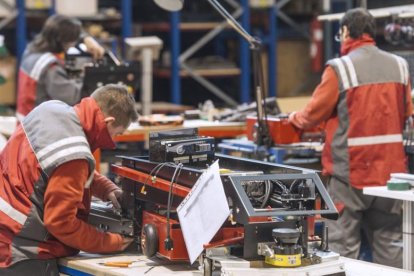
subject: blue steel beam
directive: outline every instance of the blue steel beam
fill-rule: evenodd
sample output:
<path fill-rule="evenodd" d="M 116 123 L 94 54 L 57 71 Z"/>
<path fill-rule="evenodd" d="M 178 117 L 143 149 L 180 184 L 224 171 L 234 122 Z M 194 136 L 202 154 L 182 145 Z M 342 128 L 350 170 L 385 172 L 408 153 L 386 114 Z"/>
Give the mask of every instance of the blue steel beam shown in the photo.
<path fill-rule="evenodd" d="M 171 53 L 171 96 L 170 98 L 172 103 L 180 104 L 182 100 L 181 90 L 180 69 L 179 59 L 180 49 L 180 12 L 172 12 L 170 17 L 171 27 L 170 41 Z"/>
<path fill-rule="evenodd" d="M 242 37 L 240 37 L 240 66 L 241 70 L 240 89 L 240 99 L 239 99 L 241 103 L 246 103 L 251 101 L 250 97 L 251 85 L 250 77 L 251 73 L 250 67 L 250 56 L 249 45 L 247 41 Z M 243 8 L 243 12 L 241 18 L 241 24 L 244 29 L 250 34 L 250 19 L 249 0 L 240 0 Z"/>
<path fill-rule="evenodd" d="M 16 23 L 16 54 L 19 64 L 22 55 L 26 47 L 27 42 L 26 33 L 26 27 L 25 6 L 25 0 L 16 0 L 16 8 L 18 9 L 18 13 Z"/>

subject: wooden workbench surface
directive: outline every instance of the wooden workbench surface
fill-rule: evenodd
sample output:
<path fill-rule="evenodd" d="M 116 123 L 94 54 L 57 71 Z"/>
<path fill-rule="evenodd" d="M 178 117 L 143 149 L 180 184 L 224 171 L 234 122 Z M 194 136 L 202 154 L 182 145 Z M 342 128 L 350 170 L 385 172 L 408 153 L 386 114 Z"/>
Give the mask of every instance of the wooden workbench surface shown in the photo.
<path fill-rule="evenodd" d="M 62 269 L 62 273 L 70 275 L 80 275 L 79 272 L 87 273 L 92 275 L 101 276 L 115 276 L 150 275 L 161 275 L 165 276 L 176 275 L 193 275 L 193 272 L 196 272 L 196 268 L 192 267 L 187 263 L 176 263 L 156 258 L 154 260 L 148 259 L 142 255 L 134 254 L 104 255 L 96 254 L 82 253 L 73 257 L 61 258 L 59 261 L 60 268 Z M 110 262 L 115 262 L 119 261 L 135 261 L 130 267 L 126 268 L 105 266 L 101 263 Z"/>
<path fill-rule="evenodd" d="M 71 275 L 86 275 L 81 273 L 85 273 L 98 276 L 121 276 L 144 275 L 161 275 L 165 276 L 178 275 L 203 275 L 197 269 L 197 263 L 192 267 L 187 263 L 173 263 L 169 261 L 156 258 L 152 260 L 148 259 L 144 256 L 136 254 L 103 255 L 82 253 L 74 257 L 61 258 L 59 262 L 62 272 Z M 345 268 L 346 276 L 412 276 L 414 273 L 411 271 L 394 268 L 367 262 L 340 257 L 339 262 L 343 263 Z M 99 264 L 109 261 L 136 261 L 132 267 L 124 268 L 109 267 Z M 251 269 L 251 275 L 263 275 L 256 269 Z M 272 268 L 260 269 L 267 272 L 266 276 Z M 312 273 L 309 275 L 318 275 Z"/>
<path fill-rule="evenodd" d="M 143 141 L 147 140 L 149 132 L 158 131 L 173 129 L 188 128 L 198 128 L 199 135 L 204 136 L 211 136 L 217 138 L 223 138 L 234 137 L 246 134 L 246 127 L 245 123 L 241 122 L 216 122 L 201 120 L 186 120 L 183 125 L 175 126 L 167 125 L 169 126 L 141 126 L 137 123 L 133 123 L 127 130 L 124 134 L 115 137 L 115 141 L 120 142 Z"/>

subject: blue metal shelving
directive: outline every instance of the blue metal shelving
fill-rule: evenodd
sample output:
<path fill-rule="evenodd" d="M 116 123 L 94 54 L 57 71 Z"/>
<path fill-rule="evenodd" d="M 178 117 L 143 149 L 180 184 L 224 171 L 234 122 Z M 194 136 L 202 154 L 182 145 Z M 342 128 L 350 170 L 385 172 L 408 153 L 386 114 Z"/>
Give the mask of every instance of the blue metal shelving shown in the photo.
<path fill-rule="evenodd" d="M 181 83 L 179 57 L 180 53 L 180 12 L 173 12 L 170 20 L 171 28 L 171 33 L 170 37 L 171 41 L 171 93 L 170 98 L 171 102 L 179 104 L 182 100 L 181 89 Z M 276 88 L 276 43 L 277 37 L 276 14 L 276 7 L 271 7 L 268 12 L 269 20 L 269 32 L 264 40 L 268 50 L 268 74 L 269 86 L 268 88 L 269 96 L 276 96 L 277 93 Z M 243 103 L 251 101 L 251 83 L 250 79 L 251 71 L 251 65 L 249 45 L 244 39 L 240 38 L 240 68 L 241 68 L 239 101 Z M 27 44 L 26 31 L 25 4 L 25 0 L 16 0 L 16 4 L 19 12 L 17 18 L 16 36 L 17 50 L 17 56 L 19 61 Z M 122 0 L 121 4 L 122 22 L 122 38 L 131 36 L 132 32 L 132 17 L 131 0 Z M 249 0 L 240 0 L 243 8 L 243 13 L 241 17 L 241 25 L 248 31 L 250 31 L 250 15 Z M 54 14 L 54 3 L 49 13 Z"/>
<path fill-rule="evenodd" d="M 171 28 L 171 73 L 171 94 L 170 98 L 173 103 L 180 104 L 182 96 L 181 91 L 180 64 L 179 65 L 180 47 L 180 22 L 179 11 L 171 14 L 170 20 Z M 277 35 L 276 12 L 276 7 L 268 8 L 269 24 L 269 32 L 264 42 L 267 46 L 269 55 L 268 56 L 268 74 L 269 86 L 268 88 L 269 96 L 276 96 L 276 45 Z M 240 67 L 241 71 L 240 82 L 240 90 L 239 101 L 242 103 L 251 102 L 251 82 L 250 78 L 251 72 L 251 63 L 249 45 L 243 38 L 240 38 Z M 243 27 L 250 33 L 250 13 L 249 0 L 239 0 L 243 8 L 243 13 L 240 20 Z"/>

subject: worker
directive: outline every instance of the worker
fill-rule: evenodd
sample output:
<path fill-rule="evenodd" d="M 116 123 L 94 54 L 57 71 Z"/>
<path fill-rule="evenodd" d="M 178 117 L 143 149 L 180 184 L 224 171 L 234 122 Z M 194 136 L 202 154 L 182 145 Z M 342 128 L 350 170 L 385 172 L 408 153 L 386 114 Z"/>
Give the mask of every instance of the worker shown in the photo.
<path fill-rule="evenodd" d="M 96 59 L 102 58 L 105 51 L 92 37 L 83 32 L 81 22 L 77 19 L 62 15 L 53 15 L 47 19 L 41 31 L 27 47 L 22 58 L 18 76 L 17 103 L 17 108 L 16 117 L 21 120 L 36 106 L 45 101 L 54 99 L 62 101 L 70 105 L 74 105 L 80 101 L 81 95 L 82 82 L 77 79 L 70 79 L 64 67 L 64 54 L 69 48 L 74 46 L 79 42 L 84 42 L 88 52 Z"/>
<path fill-rule="evenodd" d="M 403 58 L 380 50 L 374 42 L 375 30 L 375 19 L 365 8 L 355 8 L 347 11 L 341 20 L 337 38 L 340 42 L 341 57 L 329 60 L 324 70 L 321 81 L 315 90 L 310 101 L 302 111 L 290 113 L 289 120 L 292 124 L 300 129 L 311 128 L 325 121 L 326 138 L 322 156 L 323 174 L 330 176 L 327 189 L 340 214 L 338 221 L 326 221 L 329 228 L 329 244 L 331 249 L 346 257 L 357 258 L 360 250 L 361 241 L 360 232 L 364 228 L 373 253 L 373 262 L 398 267 L 402 267 L 402 249 L 395 242 L 401 240 L 402 232 L 401 202 L 395 200 L 364 195 L 362 189 L 366 187 L 385 185 L 391 173 L 406 172 L 407 166 L 403 143 L 402 134 L 406 119 L 413 113 L 410 95 L 410 83 L 407 63 Z"/>
<path fill-rule="evenodd" d="M 92 94 L 73 107 L 61 101 L 55 100 L 44 102 L 27 115 L 10 138 L 0 155 L 0 168 L 2 173 L 0 177 L 0 275 L 58 275 L 56 258 L 77 254 L 78 250 L 100 253 L 122 251 L 132 242 L 132 238 L 125 238 L 118 234 L 101 232 L 87 222 L 92 194 L 105 201 L 112 201 L 114 207 L 120 208 L 119 198 L 123 192 L 112 182 L 95 171 L 95 163 L 92 153 L 99 148 L 114 148 L 113 136 L 123 133 L 130 123 L 137 120 L 137 114 L 134 107 L 135 102 L 124 86 L 110 84 L 97 89 Z"/>

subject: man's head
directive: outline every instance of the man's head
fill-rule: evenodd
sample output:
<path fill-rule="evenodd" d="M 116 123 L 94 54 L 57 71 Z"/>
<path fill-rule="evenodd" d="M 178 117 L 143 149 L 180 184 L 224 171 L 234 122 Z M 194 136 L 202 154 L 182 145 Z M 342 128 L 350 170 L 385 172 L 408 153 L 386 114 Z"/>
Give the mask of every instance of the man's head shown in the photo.
<path fill-rule="evenodd" d="M 54 53 L 59 53 L 65 51 L 70 47 L 74 45 L 78 40 L 80 36 L 82 29 L 82 24 L 78 19 L 69 17 L 64 15 L 57 15 L 52 16 L 48 18 L 43 27 L 40 33 L 36 37 L 32 46 L 34 51 L 44 52 L 48 51 Z"/>
<path fill-rule="evenodd" d="M 94 98 L 103 113 L 105 117 L 105 121 L 111 136 L 114 136 L 123 133 L 127 129 L 131 122 L 137 121 L 138 115 L 135 109 L 135 101 L 133 97 L 129 94 L 125 86 L 113 84 L 109 84 L 101 87 L 97 89 L 92 93 L 91 97 Z"/>
<path fill-rule="evenodd" d="M 340 27 L 339 34 L 341 39 L 339 40 L 344 41 L 348 39 L 356 39 L 360 38 L 363 34 L 367 34 L 373 38 L 375 37 L 375 19 L 366 9 L 362 8 L 354 8 L 356 9 L 351 9 L 346 12 L 342 18 L 340 22 Z"/>

